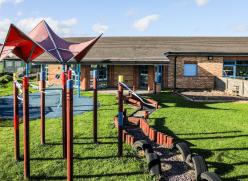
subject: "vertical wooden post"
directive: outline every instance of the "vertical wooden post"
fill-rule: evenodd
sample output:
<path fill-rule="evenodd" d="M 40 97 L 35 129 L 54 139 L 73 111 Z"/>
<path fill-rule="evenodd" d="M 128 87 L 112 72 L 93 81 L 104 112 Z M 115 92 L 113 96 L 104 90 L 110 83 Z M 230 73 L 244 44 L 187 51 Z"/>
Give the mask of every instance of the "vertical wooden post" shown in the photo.
<path fill-rule="evenodd" d="M 123 142 L 122 138 L 123 130 L 123 88 L 120 83 L 124 82 L 123 81 L 123 76 L 120 75 L 118 79 L 119 83 L 118 84 L 118 102 L 119 106 L 118 113 L 118 157 L 122 157 L 123 155 Z"/>
<path fill-rule="evenodd" d="M 153 84 L 154 91 L 153 89 L 154 94 L 158 93 L 157 92 L 157 88 L 158 78 L 158 66 L 154 66 L 154 77 L 155 77 L 153 81 L 154 86 Z"/>
<path fill-rule="evenodd" d="M 65 65 L 63 65 L 63 71 L 61 75 L 62 85 L 62 141 L 63 145 L 62 143 L 63 149 L 63 158 L 66 158 L 67 153 L 66 152 L 67 139 L 66 126 L 66 120 L 67 116 L 66 107 L 66 78 L 65 69 Z"/>
<path fill-rule="evenodd" d="M 67 119 L 67 155 L 67 180 L 69 181 L 73 180 L 73 80 L 68 80 L 67 83 Z"/>
<path fill-rule="evenodd" d="M 72 77 L 72 71 L 69 69 L 67 72 L 68 76 L 68 80 L 70 80 Z"/>
<path fill-rule="evenodd" d="M 77 89 L 78 97 L 80 97 L 80 89 L 81 84 L 80 80 L 81 82 L 80 76 L 81 78 L 81 66 L 79 63 L 77 66 L 77 87 L 78 91 Z"/>
<path fill-rule="evenodd" d="M 19 161 L 20 159 L 20 147 L 19 130 L 19 114 L 18 97 L 17 99 L 18 93 L 18 89 L 16 85 L 17 77 L 16 79 L 16 74 L 13 74 L 13 103 L 14 101 L 13 107 L 14 117 L 13 115 L 14 119 L 14 156 L 16 161 Z"/>
<path fill-rule="evenodd" d="M 127 109 L 125 108 L 123 108 L 123 125 L 126 125 L 128 119 L 127 118 Z"/>
<path fill-rule="evenodd" d="M 40 129 L 41 136 L 41 144 L 44 145 L 45 143 L 45 91 L 44 93 L 45 89 L 46 79 L 45 73 L 46 73 L 44 69 L 44 65 L 41 65 L 40 82 L 40 93 L 41 101 L 40 105 L 41 104 L 40 108 L 41 118 L 41 128 L 40 126 L 41 130 Z"/>
<path fill-rule="evenodd" d="M 23 115 L 24 133 L 24 177 L 26 178 L 30 178 L 30 148 L 29 131 L 29 101 L 28 82 L 28 78 L 26 75 L 23 79 Z"/>
<path fill-rule="evenodd" d="M 97 143 L 97 72 L 95 69 L 93 72 L 93 139 L 94 143 Z"/>

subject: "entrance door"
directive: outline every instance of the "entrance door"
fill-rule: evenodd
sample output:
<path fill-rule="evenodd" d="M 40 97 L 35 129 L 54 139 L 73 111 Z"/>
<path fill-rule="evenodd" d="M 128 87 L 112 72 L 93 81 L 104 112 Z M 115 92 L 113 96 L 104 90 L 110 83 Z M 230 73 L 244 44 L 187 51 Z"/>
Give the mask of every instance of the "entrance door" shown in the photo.
<path fill-rule="evenodd" d="M 90 87 L 93 88 L 93 70 L 97 70 L 98 74 L 98 88 L 106 88 L 107 86 L 108 76 L 107 65 L 93 65 L 91 66 L 90 77 L 91 75 L 90 80 Z"/>
<path fill-rule="evenodd" d="M 148 66 L 146 65 L 143 65 L 139 66 L 139 87 L 142 88 L 147 89 L 148 85 Z"/>

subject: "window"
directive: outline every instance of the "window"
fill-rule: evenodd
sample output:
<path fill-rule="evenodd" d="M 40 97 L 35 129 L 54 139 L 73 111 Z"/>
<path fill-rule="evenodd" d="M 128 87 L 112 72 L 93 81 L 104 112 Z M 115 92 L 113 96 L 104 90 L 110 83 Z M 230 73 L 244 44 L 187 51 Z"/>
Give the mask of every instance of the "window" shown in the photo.
<path fill-rule="evenodd" d="M 195 63 L 190 63 L 192 64 L 186 63 L 184 65 L 184 76 L 197 76 L 197 64 Z"/>
<path fill-rule="evenodd" d="M 223 77 L 242 78 L 248 78 L 248 61 L 246 60 L 224 60 L 223 67 Z"/>
<path fill-rule="evenodd" d="M 97 70 L 97 76 L 98 84 L 98 88 L 105 88 L 107 87 L 108 77 L 108 66 L 106 65 L 91 65 L 90 78 L 91 76 L 90 81 L 90 86 L 92 89 L 93 85 L 93 70 Z"/>
<path fill-rule="evenodd" d="M 146 65 L 143 65 L 139 66 L 139 86 L 142 88 L 147 88 L 148 84 L 148 66 Z"/>
<path fill-rule="evenodd" d="M 162 65 L 159 65 L 155 66 L 156 71 L 155 74 L 155 79 L 156 83 L 161 83 L 162 81 L 163 66 Z"/>

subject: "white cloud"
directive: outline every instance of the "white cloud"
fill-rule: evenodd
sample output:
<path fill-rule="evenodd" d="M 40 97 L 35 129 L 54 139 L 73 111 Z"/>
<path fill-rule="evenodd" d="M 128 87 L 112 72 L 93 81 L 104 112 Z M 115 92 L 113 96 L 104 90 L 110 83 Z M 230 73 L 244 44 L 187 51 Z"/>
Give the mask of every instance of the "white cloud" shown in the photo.
<path fill-rule="evenodd" d="M 13 4 L 18 4 L 23 2 L 25 0 L 0 0 L 0 6 L 4 4 L 8 4 L 6 3 Z"/>
<path fill-rule="evenodd" d="M 195 0 L 195 2 L 197 5 L 201 7 L 207 5 L 209 2 L 209 0 Z"/>
<path fill-rule="evenodd" d="M 0 21 L 0 28 L 1 26 L 0 31 L 0 41 L 2 44 L 9 28 L 11 21 L 10 19 L 4 19 Z"/>
<path fill-rule="evenodd" d="M 243 33 L 244 32 L 248 32 L 248 25 L 244 24 L 238 24 L 240 25 L 236 25 L 233 27 L 233 31 L 236 32 Z"/>
<path fill-rule="evenodd" d="M 23 12 L 22 11 L 18 11 L 17 14 L 17 16 L 22 16 L 23 14 Z"/>
<path fill-rule="evenodd" d="M 93 31 L 98 33 L 102 33 L 106 32 L 109 28 L 108 26 L 100 23 L 97 23 L 93 25 L 92 28 Z"/>
<path fill-rule="evenodd" d="M 156 22 L 155 21 L 159 20 L 159 15 L 155 14 L 150 14 L 152 15 L 149 15 L 135 21 L 133 25 L 134 28 L 139 31 L 144 31 L 148 29 L 152 22 Z"/>
<path fill-rule="evenodd" d="M 78 22 L 76 18 L 74 18 L 63 20 L 62 21 L 54 19 L 50 17 L 41 17 L 37 18 L 32 17 L 28 18 L 22 19 L 17 22 L 17 26 L 22 30 L 27 33 L 28 32 L 32 30 L 40 21 L 45 20 L 54 31 L 60 35 L 65 36 L 66 36 L 70 35 L 72 32 L 72 27 L 76 25 Z"/>

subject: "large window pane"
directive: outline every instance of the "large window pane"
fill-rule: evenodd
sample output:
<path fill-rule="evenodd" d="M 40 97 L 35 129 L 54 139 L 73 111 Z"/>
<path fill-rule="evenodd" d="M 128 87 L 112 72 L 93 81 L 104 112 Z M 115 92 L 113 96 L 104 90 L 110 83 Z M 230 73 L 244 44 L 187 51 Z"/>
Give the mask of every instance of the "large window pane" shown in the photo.
<path fill-rule="evenodd" d="M 148 84 L 148 66 L 146 65 L 142 65 L 144 66 L 139 66 L 139 86 L 142 88 L 147 88 Z"/>
<path fill-rule="evenodd" d="M 226 77 L 234 77 L 234 66 L 224 66 L 223 71 L 223 76 Z"/>
<path fill-rule="evenodd" d="M 237 64 L 236 69 L 236 76 L 241 77 L 248 77 L 248 66 L 238 66 Z"/>
<path fill-rule="evenodd" d="M 107 87 L 108 75 L 108 70 L 107 65 L 91 65 L 91 69 L 90 74 L 91 78 L 90 79 L 90 86 L 92 89 L 93 85 L 93 70 L 97 70 L 98 72 L 98 88 L 105 88 Z"/>
<path fill-rule="evenodd" d="M 197 64 L 184 64 L 184 76 L 196 76 L 197 74 Z"/>

